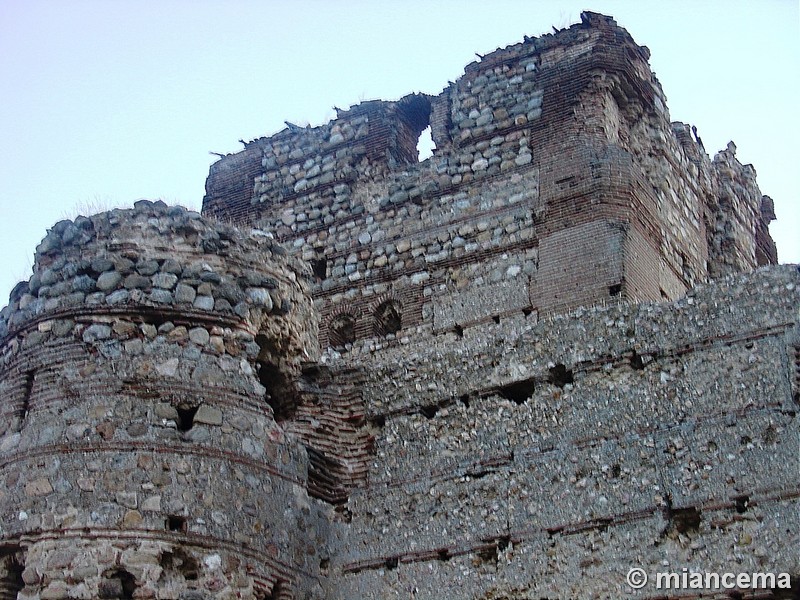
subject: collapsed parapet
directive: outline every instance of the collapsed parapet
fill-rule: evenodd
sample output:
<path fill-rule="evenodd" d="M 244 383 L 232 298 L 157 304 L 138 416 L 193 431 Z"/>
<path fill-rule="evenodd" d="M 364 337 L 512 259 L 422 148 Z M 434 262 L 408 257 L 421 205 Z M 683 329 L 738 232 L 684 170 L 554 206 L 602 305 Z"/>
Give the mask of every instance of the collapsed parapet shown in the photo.
<path fill-rule="evenodd" d="M 709 207 L 712 216 L 708 219 L 713 233 L 709 233 L 709 276 L 716 277 L 748 270 L 754 265 L 777 264 L 777 250 L 768 230 L 769 223 L 776 218 L 772 199 L 762 195 L 757 185 L 755 169 L 750 165 L 743 165 L 735 158 L 736 146 L 731 141 L 726 148 L 715 155 L 713 163 L 718 191 Z"/>
<path fill-rule="evenodd" d="M 319 127 L 290 127 L 276 135 L 249 142 L 243 152 L 224 157 L 211 167 L 203 212 L 264 227 L 312 266 L 316 282 L 313 292 L 321 315 L 321 345 L 347 349 L 353 342 L 378 338 L 398 339 L 415 332 L 439 334 L 518 314 L 551 313 L 622 299 L 641 301 L 679 298 L 696 283 L 778 261 L 767 227 L 773 216 L 755 184 L 754 172 L 725 150 L 712 162 L 687 126 L 670 123 L 664 92 L 648 66 L 649 53 L 609 17 L 587 12 L 576 26 L 499 49 L 466 66 L 464 74 L 436 96 L 412 95 L 395 102 L 369 101 L 337 113 L 337 119 Z M 414 162 L 413 138 L 428 124 L 436 147 L 430 160 Z"/>
<path fill-rule="evenodd" d="M 214 593 L 246 598 L 289 598 L 303 590 L 314 593 L 323 546 L 324 514 L 308 496 L 308 454 L 302 446 L 285 435 L 275 418 L 295 408 L 297 376 L 317 351 L 317 321 L 308 291 L 306 269 L 260 231 L 251 235 L 160 202 L 138 202 L 134 210 L 119 210 L 56 224 L 37 249 L 33 277 L 16 287 L 0 321 L 0 397 L 0 558 L 12 573 L 1 584 L 28 597 L 202 597 Z"/>
<path fill-rule="evenodd" d="M 389 171 L 417 163 L 417 139 L 430 121 L 431 101 L 425 94 L 412 94 L 396 102 L 372 101 L 362 103 L 347 110 L 337 110 L 337 119 L 321 127 L 302 127 L 291 125 L 271 138 L 261 138 L 247 143 L 243 152 L 227 156 L 212 165 L 206 183 L 205 212 L 241 223 L 259 221 L 262 212 L 273 210 L 278 203 L 284 203 L 307 196 L 312 189 L 320 196 L 334 198 L 343 195 L 341 190 L 359 179 L 384 175 Z"/>

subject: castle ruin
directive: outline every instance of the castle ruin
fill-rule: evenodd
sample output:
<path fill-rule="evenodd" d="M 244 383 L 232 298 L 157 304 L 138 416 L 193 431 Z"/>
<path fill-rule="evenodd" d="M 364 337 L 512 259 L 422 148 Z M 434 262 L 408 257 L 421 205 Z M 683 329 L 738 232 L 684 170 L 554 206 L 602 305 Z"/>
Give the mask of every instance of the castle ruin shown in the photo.
<path fill-rule="evenodd" d="M 634 590 L 625 583 L 628 570 L 787 573 L 795 590 L 739 591 L 747 598 L 790 598 L 800 584 L 800 499 L 797 413 L 800 396 L 800 271 L 780 265 L 767 226 L 775 217 L 770 198 L 760 193 L 753 168 L 737 161 L 733 143 L 710 159 L 690 126 L 669 121 L 664 95 L 648 64 L 649 54 L 609 17 L 584 12 L 581 24 L 484 55 L 439 95 L 412 94 L 399 100 L 362 102 L 321 127 L 289 127 L 211 165 L 202 214 L 154 202 L 55 224 L 37 249 L 32 277 L 15 288 L 0 321 L 0 599 L 125 598 L 192 600 L 342 599 L 729 598 L 729 592 Z M 416 141 L 430 126 L 434 156 L 419 162 Z"/>

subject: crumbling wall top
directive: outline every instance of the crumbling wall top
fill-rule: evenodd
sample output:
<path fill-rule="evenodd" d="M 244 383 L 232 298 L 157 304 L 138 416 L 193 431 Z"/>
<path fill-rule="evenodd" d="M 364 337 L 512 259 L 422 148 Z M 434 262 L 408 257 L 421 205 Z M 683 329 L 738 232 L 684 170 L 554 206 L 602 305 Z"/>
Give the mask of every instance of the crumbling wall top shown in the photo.
<path fill-rule="evenodd" d="M 61 221 L 51 228 L 36 250 L 32 277 L 13 288 L 8 305 L 0 313 L 0 339 L 49 319 L 65 315 L 93 315 L 129 312 L 183 314 L 210 321 L 220 320 L 255 337 L 270 327 L 281 341 L 277 346 L 287 355 L 307 361 L 316 351 L 317 321 L 309 295 L 309 269 L 305 264 L 290 255 L 265 232 L 257 230 L 248 232 L 179 207 L 169 207 L 162 202 L 139 201 L 129 210 L 117 209 L 91 216 Z"/>

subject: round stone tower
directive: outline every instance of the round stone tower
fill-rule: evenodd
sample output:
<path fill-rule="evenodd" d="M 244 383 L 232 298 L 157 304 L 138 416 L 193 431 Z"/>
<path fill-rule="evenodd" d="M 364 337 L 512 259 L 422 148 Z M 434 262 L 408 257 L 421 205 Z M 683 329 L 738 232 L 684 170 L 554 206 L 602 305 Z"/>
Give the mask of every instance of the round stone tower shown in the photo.
<path fill-rule="evenodd" d="M 307 456 L 304 448 L 288 439 L 275 421 L 275 412 L 291 412 L 301 366 L 317 352 L 317 324 L 303 266 L 262 232 L 247 234 L 184 209 L 141 200 L 132 210 L 118 210 L 55 224 L 37 249 L 33 277 L 13 290 L 9 305 L 0 314 L 0 598 L 49 599 L 61 598 L 254 599 L 317 597 L 319 562 L 324 516 L 307 496 Z"/>

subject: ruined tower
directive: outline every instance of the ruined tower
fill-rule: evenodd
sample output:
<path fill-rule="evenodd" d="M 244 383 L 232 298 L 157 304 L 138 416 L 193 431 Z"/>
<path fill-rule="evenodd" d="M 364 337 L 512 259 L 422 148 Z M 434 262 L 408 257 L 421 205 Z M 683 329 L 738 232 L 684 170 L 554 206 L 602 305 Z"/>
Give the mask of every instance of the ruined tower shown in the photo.
<path fill-rule="evenodd" d="M 585 12 L 579 25 L 486 54 L 439 95 L 412 94 L 396 101 L 363 101 L 321 127 L 291 128 L 254 141 L 211 166 L 201 215 L 157 202 L 56 224 L 38 248 L 32 279 L 16 287 L 0 322 L 0 598 L 315 599 L 459 599 L 620 598 L 635 592 L 625 583 L 628 569 L 783 574 L 795 589 L 800 585 L 797 420 L 800 397 L 800 273 L 795 265 L 779 266 L 767 225 L 774 217 L 771 199 L 760 194 L 753 167 L 739 163 L 733 143 L 710 159 L 687 124 L 670 122 L 661 87 L 647 65 L 649 54 L 609 17 Z M 437 149 L 429 160 L 417 161 L 416 139 L 429 126 Z M 666 593 L 646 586 L 637 597 L 708 598 L 708 591 Z M 790 597 L 776 581 L 756 597 Z"/>
<path fill-rule="evenodd" d="M 196 598 L 191 589 L 207 590 L 217 597 L 294 598 L 294 586 L 309 573 L 307 552 L 321 533 L 306 493 L 307 453 L 275 424 L 275 413 L 288 410 L 302 364 L 313 359 L 317 351 L 317 325 L 306 283 L 307 272 L 263 234 L 249 235 L 182 209 L 142 201 L 132 210 L 118 210 L 56 225 L 37 249 L 33 278 L 16 288 L 2 317 L 0 438 L 2 442 L 2 597 L 81 598 Z"/>
<path fill-rule="evenodd" d="M 585 12 L 580 25 L 500 49 L 467 66 L 463 75 L 436 96 L 413 94 L 394 102 L 372 101 L 356 105 L 322 127 L 290 129 L 250 142 L 242 152 L 224 157 L 210 168 L 203 212 L 242 223 L 258 223 L 314 267 L 317 278 L 314 294 L 322 316 L 322 347 L 369 339 L 400 326 L 437 333 L 526 312 L 551 313 L 612 300 L 653 301 L 678 298 L 699 282 L 778 261 L 766 226 L 773 217 L 770 199 L 759 193 L 753 168 L 738 162 L 733 144 L 710 160 L 684 124 L 670 122 L 662 88 L 647 64 L 649 54 L 609 17 Z M 417 163 L 416 140 L 427 125 L 436 146 L 432 158 Z"/>

